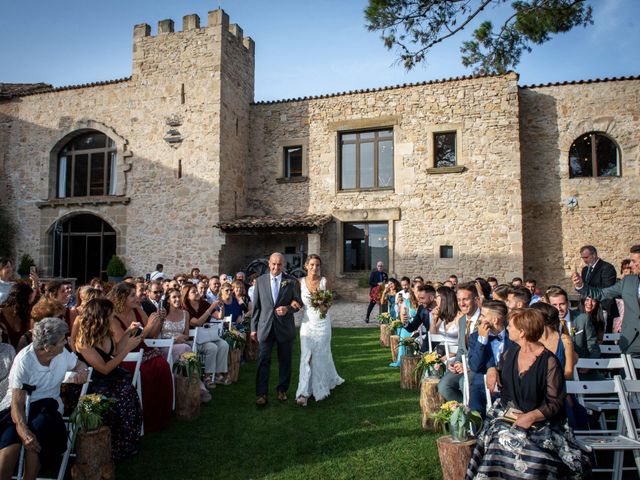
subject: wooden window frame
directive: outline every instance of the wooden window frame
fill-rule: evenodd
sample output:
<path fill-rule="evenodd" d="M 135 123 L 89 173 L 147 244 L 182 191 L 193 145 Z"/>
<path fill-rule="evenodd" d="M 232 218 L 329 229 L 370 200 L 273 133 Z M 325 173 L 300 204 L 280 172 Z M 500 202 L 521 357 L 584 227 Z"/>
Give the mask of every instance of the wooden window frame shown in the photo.
<path fill-rule="evenodd" d="M 370 129 L 352 130 L 347 130 L 338 132 L 338 148 L 339 152 L 338 159 L 338 191 L 343 192 L 372 191 L 382 191 L 394 189 L 395 178 L 393 152 L 392 155 L 392 176 L 391 185 L 382 187 L 378 186 L 379 158 L 378 151 L 379 142 L 391 140 L 393 149 L 395 149 L 395 138 L 393 126 Z M 365 143 L 371 143 L 375 146 L 373 150 L 374 156 L 374 187 L 360 188 L 360 145 Z M 344 144 L 349 145 L 355 145 L 356 165 L 355 179 L 356 186 L 353 188 L 343 188 L 342 181 L 342 169 L 343 165 L 342 148 Z M 367 139 L 363 141 L 360 140 L 360 135 L 366 133 L 374 133 L 375 137 L 371 140 Z M 355 134 L 357 139 L 344 141 L 342 136 Z M 387 137 L 379 137 L 380 131 L 389 131 L 392 133 Z"/>
<path fill-rule="evenodd" d="M 602 178 L 614 178 L 622 176 L 621 167 L 622 160 L 621 157 L 622 156 L 620 148 L 618 144 L 615 140 L 605 133 L 596 131 L 590 131 L 577 137 L 570 145 L 568 155 L 569 179 Z M 589 136 L 591 140 L 591 176 L 572 176 L 571 161 L 571 148 L 582 136 Z M 617 175 L 598 175 L 598 169 L 597 146 L 596 137 L 599 136 L 604 137 L 615 146 L 617 154 Z"/>

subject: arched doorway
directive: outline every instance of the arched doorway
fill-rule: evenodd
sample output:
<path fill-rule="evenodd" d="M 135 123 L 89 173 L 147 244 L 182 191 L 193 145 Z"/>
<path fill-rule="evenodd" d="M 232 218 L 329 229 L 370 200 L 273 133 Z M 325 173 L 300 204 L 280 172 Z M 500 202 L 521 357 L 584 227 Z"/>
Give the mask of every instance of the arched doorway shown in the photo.
<path fill-rule="evenodd" d="M 57 223 L 51 233 L 52 237 L 53 255 L 54 262 L 53 269 L 54 276 L 77 278 L 78 285 L 85 283 L 92 278 L 97 277 L 106 280 L 106 267 L 109 260 L 116 252 L 116 233 L 112 227 L 99 217 L 91 214 L 78 214 Z"/>

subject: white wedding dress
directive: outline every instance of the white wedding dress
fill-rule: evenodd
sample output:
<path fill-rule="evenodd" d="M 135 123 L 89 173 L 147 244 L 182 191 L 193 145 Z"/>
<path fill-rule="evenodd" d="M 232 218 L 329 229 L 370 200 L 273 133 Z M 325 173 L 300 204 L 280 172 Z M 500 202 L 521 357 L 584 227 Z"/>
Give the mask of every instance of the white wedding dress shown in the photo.
<path fill-rule="evenodd" d="M 331 319 L 328 313 L 324 319 L 320 317 L 320 312 L 311 306 L 310 295 L 304 277 L 301 281 L 301 295 L 305 306 L 300 331 L 301 352 L 300 363 L 299 382 L 295 398 L 302 396 L 309 397 L 313 396 L 317 402 L 328 396 L 333 388 L 345 382 L 337 373 L 333 360 L 331 350 Z M 322 276 L 319 289 L 326 290 L 326 279 Z"/>

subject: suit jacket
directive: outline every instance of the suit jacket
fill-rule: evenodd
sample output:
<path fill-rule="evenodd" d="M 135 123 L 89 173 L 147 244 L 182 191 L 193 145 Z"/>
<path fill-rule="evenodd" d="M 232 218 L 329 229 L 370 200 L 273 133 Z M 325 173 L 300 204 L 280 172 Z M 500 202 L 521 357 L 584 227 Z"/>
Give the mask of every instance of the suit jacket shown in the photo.
<path fill-rule="evenodd" d="M 141 303 L 141 307 L 147 316 L 157 311 L 157 307 L 149 300 L 147 299 L 142 302 Z"/>
<path fill-rule="evenodd" d="M 485 345 L 478 341 L 478 332 L 476 331 L 470 335 L 469 344 L 468 363 L 469 369 L 475 373 L 486 374 L 489 368 L 496 367 L 496 363 L 493 355 L 493 351 L 489 342 Z M 509 340 L 508 332 L 505 328 L 505 332 L 503 352 L 507 350 L 513 342 Z M 479 374 L 477 378 L 482 378 Z"/>
<path fill-rule="evenodd" d="M 619 344 L 623 353 L 627 353 L 635 355 L 640 355 L 640 338 L 638 338 L 640 330 L 640 305 L 638 297 L 638 290 L 640 283 L 640 277 L 637 275 L 626 275 L 622 280 L 618 280 L 614 285 L 604 288 L 585 286 L 579 291 L 582 297 L 590 297 L 598 300 L 622 298 L 624 305 L 624 315 L 622 325 L 621 338 Z"/>
<path fill-rule="evenodd" d="M 587 266 L 583 267 L 581 274 L 582 279 L 584 284 L 594 287 L 604 288 L 614 285 L 617 279 L 615 267 L 611 264 L 599 259 L 594 268 L 587 282 L 586 277 L 589 267 Z"/>
<path fill-rule="evenodd" d="M 257 332 L 258 341 L 261 342 L 266 340 L 273 329 L 277 342 L 283 342 L 294 341 L 296 333 L 293 313 L 298 310 L 290 306 L 294 299 L 301 305 L 303 304 L 300 292 L 300 286 L 296 278 L 283 273 L 277 298 L 274 305 L 271 288 L 271 274 L 267 273 L 258 277 L 254 291 L 254 302 L 251 323 L 252 331 Z M 288 310 L 284 316 L 275 315 L 275 308 L 285 306 Z"/>
<path fill-rule="evenodd" d="M 574 344 L 574 349 L 580 358 L 601 358 L 601 352 L 597 340 L 597 332 L 593 324 L 589 320 L 587 315 L 576 310 L 570 310 L 569 313 L 571 317 L 572 326 L 576 333 L 569 332 Z"/>
<path fill-rule="evenodd" d="M 424 325 L 427 331 L 429 331 L 430 323 L 430 314 L 428 310 L 421 305 L 419 305 L 417 312 L 413 319 L 403 328 L 409 332 L 413 332 L 419 329 L 421 325 Z M 427 352 L 428 348 L 428 341 L 423 341 L 421 345 L 421 352 Z"/>
<path fill-rule="evenodd" d="M 455 362 L 462 362 L 462 355 L 468 355 L 468 348 L 466 342 L 466 336 L 467 318 L 466 314 L 459 319 L 458 340 L 458 350 L 457 350 Z"/>
<path fill-rule="evenodd" d="M 388 276 L 386 272 L 378 272 L 377 269 L 373 270 L 370 274 L 369 280 L 369 284 L 371 288 L 372 289 L 377 286 L 380 282 L 381 281 L 384 283 L 388 281 Z M 382 280 L 380 280 L 380 277 L 382 277 Z"/>

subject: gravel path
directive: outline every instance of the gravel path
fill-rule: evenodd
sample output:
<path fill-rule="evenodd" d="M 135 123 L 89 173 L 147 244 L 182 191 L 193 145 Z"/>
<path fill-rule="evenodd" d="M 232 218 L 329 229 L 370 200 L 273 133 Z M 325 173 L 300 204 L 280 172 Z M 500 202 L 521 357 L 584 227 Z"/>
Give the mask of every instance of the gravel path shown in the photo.
<path fill-rule="evenodd" d="M 360 302 L 350 302 L 342 300 L 338 300 L 330 309 L 330 313 L 333 327 L 346 328 L 378 328 L 378 323 L 376 319 L 377 314 L 377 310 L 375 307 L 371 315 L 371 321 L 368 325 L 364 320 L 368 304 Z M 296 325 L 299 326 L 302 313 L 296 314 Z"/>

